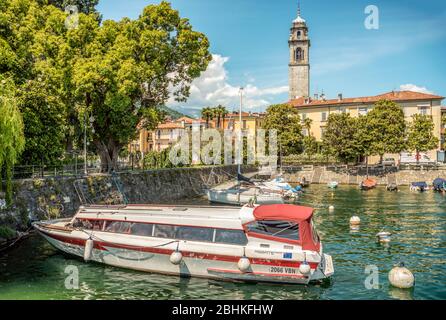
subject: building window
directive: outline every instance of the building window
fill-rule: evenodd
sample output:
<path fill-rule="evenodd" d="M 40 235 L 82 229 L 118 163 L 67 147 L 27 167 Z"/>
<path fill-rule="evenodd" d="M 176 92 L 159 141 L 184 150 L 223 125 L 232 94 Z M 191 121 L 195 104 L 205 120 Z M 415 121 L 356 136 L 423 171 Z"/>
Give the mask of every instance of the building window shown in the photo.
<path fill-rule="evenodd" d="M 243 129 L 247 129 L 247 121 L 245 120 L 243 120 Z"/>
<path fill-rule="evenodd" d="M 296 61 L 299 61 L 304 60 L 304 50 L 300 48 L 297 48 L 295 53 L 295 57 Z"/>
<path fill-rule="evenodd" d="M 323 122 L 327 121 L 327 113 L 326 112 L 322 112 L 321 115 L 321 121 Z"/>
<path fill-rule="evenodd" d="M 367 115 L 368 111 L 368 108 L 364 107 L 366 108 L 362 107 L 364 108 L 359 108 L 358 111 L 359 115 Z"/>
<path fill-rule="evenodd" d="M 297 31 L 297 33 L 296 33 L 298 40 L 301 36 L 301 31 Z"/>
<path fill-rule="evenodd" d="M 428 115 L 429 107 L 425 106 L 421 106 L 423 107 L 419 107 L 419 114 L 424 115 Z"/>
<path fill-rule="evenodd" d="M 161 139 L 161 130 L 157 130 L 157 138 L 160 139 Z"/>
<path fill-rule="evenodd" d="M 307 129 L 303 129 L 302 132 L 303 136 L 308 136 L 308 130 Z"/>
<path fill-rule="evenodd" d="M 306 113 L 302 113 L 301 118 L 303 122 L 307 117 L 307 114 Z"/>

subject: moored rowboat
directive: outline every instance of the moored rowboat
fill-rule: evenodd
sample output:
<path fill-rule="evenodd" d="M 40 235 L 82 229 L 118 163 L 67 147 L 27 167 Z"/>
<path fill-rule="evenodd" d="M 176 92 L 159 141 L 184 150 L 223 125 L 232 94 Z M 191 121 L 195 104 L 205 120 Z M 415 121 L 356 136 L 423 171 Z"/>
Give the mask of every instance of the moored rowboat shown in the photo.
<path fill-rule="evenodd" d="M 369 178 L 368 178 L 364 180 L 360 183 L 360 189 L 363 190 L 369 190 L 375 188 L 377 184 L 377 181 L 373 179 Z"/>
<path fill-rule="evenodd" d="M 312 222 L 313 209 L 304 207 L 289 205 L 274 205 L 246 206 L 242 208 L 222 207 L 191 207 L 129 205 L 125 206 L 95 206 L 81 207 L 71 221 L 46 221 L 33 224 L 40 234 L 54 246 L 67 253 L 104 264 L 131 269 L 172 275 L 201 277 L 220 280 L 305 284 L 330 277 L 334 272 L 331 256 L 322 253 L 322 245 Z"/>

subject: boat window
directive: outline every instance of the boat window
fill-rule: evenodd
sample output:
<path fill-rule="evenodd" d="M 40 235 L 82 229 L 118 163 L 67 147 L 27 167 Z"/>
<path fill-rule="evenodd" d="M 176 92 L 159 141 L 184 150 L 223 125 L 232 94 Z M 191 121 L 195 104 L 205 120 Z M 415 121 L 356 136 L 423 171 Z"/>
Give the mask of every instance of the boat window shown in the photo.
<path fill-rule="evenodd" d="M 286 221 L 256 221 L 251 223 L 247 227 L 249 232 L 261 234 L 282 238 L 294 240 L 299 240 L 299 226 L 297 223 L 293 223 Z"/>
<path fill-rule="evenodd" d="M 130 234 L 140 236 L 148 236 L 148 237 L 152 236 L 153 224 L 141 223 L 133 223 L 131 227 Z"/>
<path fill-rule="evenodd" d="M 115 221 L 107 221 L 105 226 L 105 230 L 106 232 L 121 233 L 129 233 L 132 224 L 131 222 Z"/>
<path fill-rule="evenodd" d="M 103 223 L 103 221 L 99 220 L 78 219 L 77 219 L 73 222 L 73 227 L 78 228 L 86 229 L 89 230 L 102 231 Z"/>
<path fill-rule="evenodd" d="M 242 245 L 246 245 L 248 241 L 245 234 L 242 230 L 232 230 L 220 229 L 216 229 L 215 241 L 216 243 L 233 244 Z"/>
<path fill-rule="evenodd" d="M 102 231 L 103 226 L 104 222 L 103 220 L 94 220 L 89 222 L 93 223 L 92 224 L 92 230 L 97 231 Z"/>
<path fill-rule="evenodd" d="M 215 231 L 211 228 L 189 227 L 191 226 L 180 226 L 177 230 L 175 239 L 177 239 L 195 241 L 203 241 L 212 242 L 213 236 L 213 231 Z"/>
<path fill-rule="evenodd" d="M 170 225 L 155 225 L 154 237 L 167 238 L 175 239 L 176 230 L 178 227 Z"/>

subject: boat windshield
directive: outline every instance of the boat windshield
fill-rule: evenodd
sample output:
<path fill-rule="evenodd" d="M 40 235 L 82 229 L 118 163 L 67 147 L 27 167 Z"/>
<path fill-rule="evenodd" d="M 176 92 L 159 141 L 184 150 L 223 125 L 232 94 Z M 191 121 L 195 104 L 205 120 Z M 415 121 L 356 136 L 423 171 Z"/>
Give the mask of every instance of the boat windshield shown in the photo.
<path fill-rule="evenodd" d="M 269 236 L 272 237 L 287 239 L 292 240 L 299 240 L 299 224 L 291 222 L 285 221 L 255 221 L 248 224 L 247 227 L 248 232 L 251 233 Z"/>

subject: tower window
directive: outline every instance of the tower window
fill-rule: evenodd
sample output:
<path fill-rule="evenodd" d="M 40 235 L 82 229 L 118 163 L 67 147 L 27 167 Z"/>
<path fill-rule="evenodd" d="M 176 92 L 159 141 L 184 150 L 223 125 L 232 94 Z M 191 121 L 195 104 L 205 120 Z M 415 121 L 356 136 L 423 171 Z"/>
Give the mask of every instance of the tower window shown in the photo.
<path fill-rule="evenodd" d="M 300 48 L 297 48 L 295 54 L 296 61 L 299 61 L 304 60 L 304 50 Z"/>
<path fill-rule="evenodd" d="M 297 38 L 300 38 L 301 36 L 301 31 L 297 31 Z"/>

